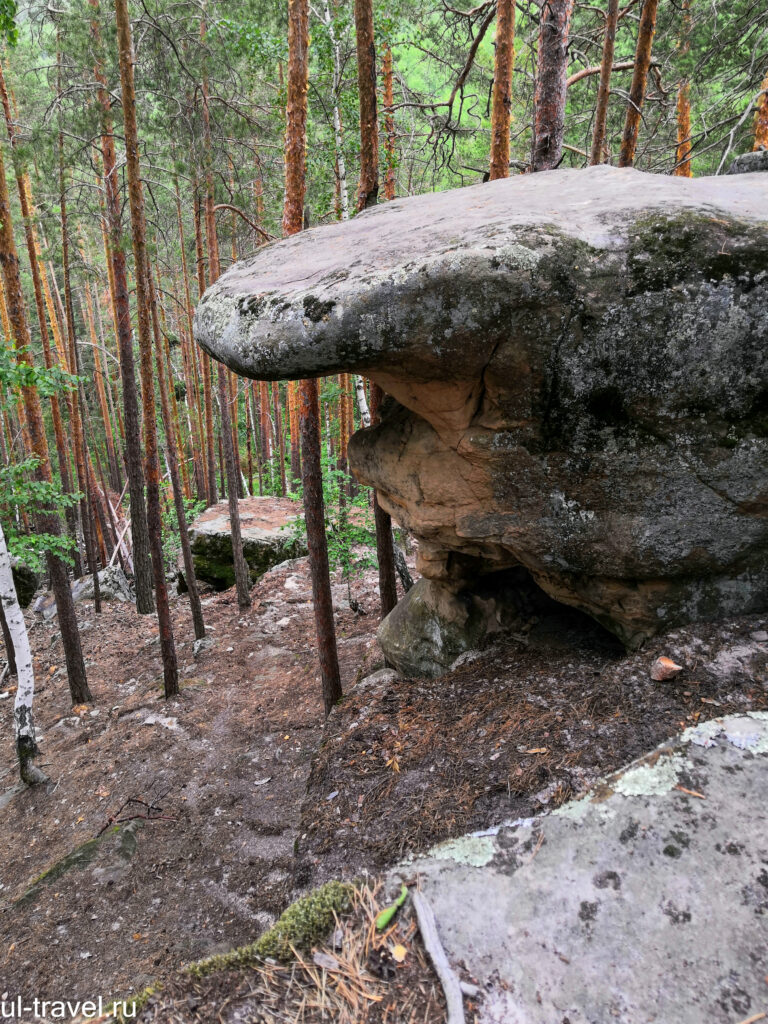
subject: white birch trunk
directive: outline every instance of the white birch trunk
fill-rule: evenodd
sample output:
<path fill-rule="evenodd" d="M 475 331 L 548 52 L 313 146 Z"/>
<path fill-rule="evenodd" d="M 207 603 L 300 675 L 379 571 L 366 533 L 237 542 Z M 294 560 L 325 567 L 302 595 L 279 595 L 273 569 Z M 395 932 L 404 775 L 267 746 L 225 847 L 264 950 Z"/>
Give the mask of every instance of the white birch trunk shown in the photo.
<path fill-rule="evenodd" d="M 354 382 L 356 398 L 362 424 L 364 428 L 370 427 L 371 423 L 371 417 L 365 394 L 365 385 L 362 377 L 358 375 L 354 375 Z"/>
<path fill-rule="evenodd" d="M 314 12 L 327 29 L 333 52 L 333 121 L 335 158 L 338 171 L 340 203 L 342 220 L 349 220 L 349 204 L 347 186 L 347 174 L 343 148 L 343 131 L 339 103 L 342 81 L 341 44 L 336 35 L 329 5 L 327 1 L 324 6 L 324 16 L 320 17 L 317 11 Z"/>
<path fill-rule="evenodd" d="M 34 674 L 32 658 L 24 617 L 18 601 L 12 574 L 12 566 L 3 531 L 0 524 L 0 596 L 9 632 L 13 643 L 17 669 L 17 689 L 14 707 L 15 736 L 22 780 L 29 785 L 47 781 L 47 776 L 31 763 L 38 752 L 36 743 L 32 707 L 34 695 Z"/>

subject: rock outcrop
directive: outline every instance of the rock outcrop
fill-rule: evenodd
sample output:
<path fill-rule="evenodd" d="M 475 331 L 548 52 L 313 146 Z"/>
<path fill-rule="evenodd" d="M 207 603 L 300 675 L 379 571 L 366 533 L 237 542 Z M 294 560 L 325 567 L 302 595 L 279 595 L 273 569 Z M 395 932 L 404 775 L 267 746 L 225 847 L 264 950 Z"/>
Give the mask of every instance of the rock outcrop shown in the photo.
<path fill-rule="evenodd" d="M 542 173 L 388 203 L 343 224 L 317 228 L 277 243 L 225 273 L 203 297 L 196 313 L 196 339 L 210 354 L 247 376 L 277 380 L 350 370 L 367 374 L 390 395 L 380 426 L 355 434 L 349 448 L 350 465 L 361 482 L 377 487 L 382 505 L 420 540 L 419 570 L 429 579 L 432 605 L 493 588 L 495 575 L 521 566 L 547 595 L 589 613 L 631 647 L 678 623 L 768 608 L 768 177 L 758 174 L 696 179 L 671 178 L 603 167 Z M 445 664 L 457 645 L 450 643 L 436 664 Z"/>
<path fill-rule="evenodd" d="M 296 520 L 301 514 L 300 506 L 288 499 L 261 497 L 250 497 L 239 501 L 244 556 L 248 564 L 253 581 L 280 562 L 306 554 L 306 545 L 295 529 Z M 219 591 L 235 585 L 228 503 L 222 502 L 207 509 L 190 525 L 189 532 L 195 570 L 198 579 L 209 584 Z"/>
<path fill-rule="evenodd" d="M 440 844 L 427 855 L 392 873 L 397 892 L 401 877 L 419 876 L 419 890 L 432 906 L 440 936 L 452 965 L 469 969 L 484 993 L 477 1019 L 485 1024 L 547 1024 L 645 1020 L 681 1024 L 720 1024 L 761 1019 L 768 967 L 768 878 L 765 865 L 765 839 L 768 821 L 762 797 L 768 763 L 768 714 L 754 712 L 728 716 L 691 728 L 603 782 L 593 792 L 545 816 L 530 818 Z"/>

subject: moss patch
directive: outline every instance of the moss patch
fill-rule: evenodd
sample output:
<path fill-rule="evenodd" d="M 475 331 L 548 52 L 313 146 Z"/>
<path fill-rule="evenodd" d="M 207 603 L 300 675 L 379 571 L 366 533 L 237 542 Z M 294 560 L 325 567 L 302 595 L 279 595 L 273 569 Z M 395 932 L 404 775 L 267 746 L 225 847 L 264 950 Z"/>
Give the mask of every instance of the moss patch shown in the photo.
<path fill-rule="evenodd" d="M 354 888 L 351 884 L 331 881 L 303 897 L 287 908 L 273 927 L 262 935 L 257 941 L 224 954 L 214 956 L 187 967 L 186 973 L 199 978 L 219 971 L 241 969 L 268 957 L 283 961 L 293 960 L 293 950 L 308 951 L 328 934 L 335 923 L 336 917 L 351 910 Z"/>

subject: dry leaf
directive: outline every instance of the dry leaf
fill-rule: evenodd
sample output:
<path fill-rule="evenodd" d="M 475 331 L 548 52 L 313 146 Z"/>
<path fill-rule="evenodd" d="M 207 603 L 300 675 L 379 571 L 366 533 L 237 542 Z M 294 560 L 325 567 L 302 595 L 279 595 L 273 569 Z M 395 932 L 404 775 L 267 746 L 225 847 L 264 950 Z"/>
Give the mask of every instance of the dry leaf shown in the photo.
<path fill-rule="evenodd" d="M 75 715 L 81 716 L 85 714 L 88 710 L 88 704 L 81 704 L 73 706 L 72 711 Z"/>
<path fill-rule="evenodd" d="M 651 669 L 651 678 L 655 681 L 665 681 L 671 679 L 683 670 L 683 666 L 678 665 L 670 658 L 663 656 L 656 659 Z"/>

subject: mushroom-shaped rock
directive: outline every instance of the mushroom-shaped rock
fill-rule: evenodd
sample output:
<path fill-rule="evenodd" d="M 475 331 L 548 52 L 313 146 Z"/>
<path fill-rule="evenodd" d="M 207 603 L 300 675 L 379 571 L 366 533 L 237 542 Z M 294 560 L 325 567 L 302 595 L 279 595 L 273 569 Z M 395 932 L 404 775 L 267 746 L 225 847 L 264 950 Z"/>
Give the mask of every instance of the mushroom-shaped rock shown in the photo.
<path fill-rule="evenodd" d="M 420 569 L 431 583 L 462 599 L 493 584 L 492 575 L 523 567 L 549 596 L 590 613 L 631 647 L 673 624 L 768 608 L 768 176 L 756 173 L 694 180 L 602 167 L 541 173 L 387 203 L 346 223 L 316 228 L 266 247 L 222 276 L 202 297 L 195 320 L 197 341 L 212 355 L 245 376 L 275 380 L 350 371 L 367 374 L 391 396 L 379 426 L 356 433 L 349 447 L 350 465 L 360 480 L 377 488 L 382 505 L 420 540 Z"/>

